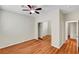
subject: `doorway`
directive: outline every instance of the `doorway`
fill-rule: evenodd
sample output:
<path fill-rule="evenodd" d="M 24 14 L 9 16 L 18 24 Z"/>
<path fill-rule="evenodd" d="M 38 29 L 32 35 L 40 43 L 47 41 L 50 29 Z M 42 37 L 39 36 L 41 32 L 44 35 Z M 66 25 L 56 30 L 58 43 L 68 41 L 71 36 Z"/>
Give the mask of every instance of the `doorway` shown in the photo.
<path fill-rule="evenodd" d="M 70 22 L 68 25 L 68 40 L 69 38 L 76 39 L 77 37 L 77 22 Z"/>
<path fill-rule="evenodd" d="M 38 38 L 41 38 L 41 34 L 42 28 L 42 23 L 38 23 Z"/>
<path fill-rule="evenodd" d="M 66 40 L 72 38 L 70 39 L 74 39 L 78 40 L 78 21 L 67 21 L 66 24 Z"/>
<path fill-rule="evenodd" d="M 78 54 L 79 52 L 79 19 L 78 21 Z"/>
<path fill-rule="evenodd" d="M 41 39 L 45 36 L 46 38 L 46 36 L 51 34 L 50 31 L 50 26 L 48 21 L 44 21 L 46 22 L 38 22 L 38 38 Z"/>
<path fill-rule="evenodd" d="M 76 47 L 78 52 L 78 45 L 79 45 L 78 41 L 79 37 L 78 38 L 79 32 L 79 21 L 78 20 L 74 21 L 67 21 L 66 24 L 66 28 L 65 26 L 66 30 L 65 32 L 67 33 L 65 34 L 66 40 L 71 39 L 72 39 L 76 42 L 75 46 L 76 45 L 74 48 Z"/>

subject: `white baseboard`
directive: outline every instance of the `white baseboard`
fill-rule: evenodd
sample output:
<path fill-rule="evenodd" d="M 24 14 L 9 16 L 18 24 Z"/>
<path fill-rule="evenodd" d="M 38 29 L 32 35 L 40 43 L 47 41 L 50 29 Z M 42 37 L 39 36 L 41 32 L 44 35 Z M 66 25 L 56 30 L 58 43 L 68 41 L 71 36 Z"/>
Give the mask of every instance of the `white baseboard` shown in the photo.
<path fill-rule="evenodd" d="M 34 39 L 27 39 L 27 40 L 15 42 L 9 43 L 3 44 L 5 45 L 0 46 L 0 49 L 8 47 L 14 45 L 22 43 L 26 41 L 32 40 Z"/>
<path fill-rule="evenodd" d="M 54 47 L 60 49 L 66 41 L 66 39 L 62 44 L 58 46 L 54 45 Z M 53 46 L 52 42 L 51 45 L 52 46 Z"/>

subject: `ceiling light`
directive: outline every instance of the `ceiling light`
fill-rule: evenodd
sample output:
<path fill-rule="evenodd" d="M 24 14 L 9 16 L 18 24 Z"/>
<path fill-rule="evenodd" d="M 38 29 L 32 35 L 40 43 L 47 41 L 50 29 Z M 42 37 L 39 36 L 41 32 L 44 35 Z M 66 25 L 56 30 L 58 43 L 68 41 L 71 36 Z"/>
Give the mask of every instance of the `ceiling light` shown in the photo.
<path fill-rule="evenodd" d="M 35 13 L 35 10 L 30 10 L 31 13 Z"/>
<path fill-rule="evenodd" d="M 24 8 L 23 11 L 29 11 L 29 14 L 36 13 L 36 14 L 40 14 L 39 11 L 43 9 L 41 8 L 37 8 L 36 6 L 32 5 L 27 5 L 28 8 L 27 9 L 23 4 L 23 6 L 21 6 L 26 8 Z"/>

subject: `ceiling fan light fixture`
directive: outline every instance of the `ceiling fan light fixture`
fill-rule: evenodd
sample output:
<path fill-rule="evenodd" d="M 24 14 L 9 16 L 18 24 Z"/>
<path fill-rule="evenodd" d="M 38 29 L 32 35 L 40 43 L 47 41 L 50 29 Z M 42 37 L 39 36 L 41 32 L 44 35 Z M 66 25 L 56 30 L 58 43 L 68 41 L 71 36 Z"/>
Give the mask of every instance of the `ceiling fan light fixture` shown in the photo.
<path fill-rule="evenodd" d="M 23 11 L 29 11 L 31 13 L 29 14 L 37 13 L 35 14 L 40 14 L 38 11 L 42 10 L 42 8 L 36 8 L 36 6 L 32 5 L 27 5 L 28 9 L 23 9 Z M 21 6 L 24 7 L 24 6 L 25 5 Z"/>
<path fill-rule="evenodd" d="M 35 13 L 35 10 L 30 10 L 31 13 Z"/>

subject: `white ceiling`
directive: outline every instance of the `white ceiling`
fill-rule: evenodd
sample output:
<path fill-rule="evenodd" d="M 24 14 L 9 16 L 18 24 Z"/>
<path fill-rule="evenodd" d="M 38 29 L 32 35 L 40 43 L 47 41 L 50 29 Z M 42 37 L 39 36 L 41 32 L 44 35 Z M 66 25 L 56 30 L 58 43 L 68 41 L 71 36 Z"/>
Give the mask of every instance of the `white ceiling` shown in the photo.
<path fill-rule="evenodd" d="M 57 8 L 61 9 L 63 13 L 68 13 L 76 11 L 79 11 L 79 5 L 39 5 L 41 6 L 37 5 L 37 7 L 41 7 L 42 9 L 40 12 L 40 14 L 34 14 L 30 15 L 28 11 L 22 11 L 23 7 L 22 9 L 21 5 L 2 5 L 1 4 L 0 9 L 9 11 L 21 14 L 32 16 L 40 16 L 38 15 L 44 14 L 50 12 L 55 9 Z"/>

